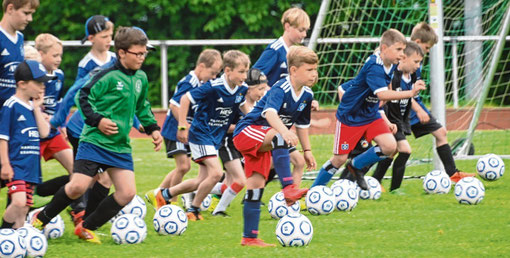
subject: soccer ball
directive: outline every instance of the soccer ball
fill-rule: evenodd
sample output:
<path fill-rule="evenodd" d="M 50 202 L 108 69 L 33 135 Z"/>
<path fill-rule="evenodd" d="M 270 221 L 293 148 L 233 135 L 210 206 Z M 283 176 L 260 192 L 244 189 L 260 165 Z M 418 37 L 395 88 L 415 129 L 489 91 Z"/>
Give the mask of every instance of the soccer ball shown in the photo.
<path fill-rule="evenodd" d="M 204 199 L 202 202 L 200 206 L 200 210 L 202 211 L 206 211 L 211 205 L 212 201 L 212 195 L 210 194 L 208 194 Z"/>
<path fill-rule="evenodd" d="M 452 184 L 450 179 L 448 175 L 444 172 L 439 170 L 433 170 L 426 175 L 423 181 L 423 188 L 427 194 L 445 194 L 449 192 Z"/>
<path fill-rule="evenodd" d="M 358 192 L 356 183 L 346 179 L 340 179 L 333 184 L 331 188 L 334 194 L 335 198 L 335 206 L 337 210 L 342 211 L 350 211 L 354 209 L 357 205 L 358 201 Z"/>
<path fill-rule="evenodd" d="M 307 192 L 306 199 L 306 203 L 307 209 L 312 215 L 316 215 L 329 214 L 333 212 L 335 208 L 335 197 L 332 190 L 326 186 L 319 185 L 312 188 Z"/>
<path fill-rule="evenodd" d="M 132 214 L 125 214 L 115 219 L 112 225 L 110 233 L 115 243 L 120 244 L 135 244 L 143 242 L 147 234 L 147 228 L 145 222 L 140 218 L 136 215 Z"/>
<path fill-rule="evenodd" d="M 503 176 L 505 170 L 505 166 L 503 160 L 498 156 L 494 154 L 487 154 L 480 158 L 477 163 L 477 171 L 480 177 L 481 177 L 486 180 L 493 181 L 498 179 Z"/>
<path fill-rule="evenodd" d="M 155 231 L 162 235 L 182 235 L 186 231 L 188 222 L 188 218 L 182 209 L 178 206 L 169 204 L 162 207 L 154 214 L 153 223 Z"/>
<path fill-rule="evenodd" d="M 16 230 L 8 228 L 3 228 L 5 229 L 0 229 L 0 251 L 1 257 L 25 257 L 27 252 L 25 240 Z"/>
<path fill-rule="evenodd" d="M 309 244 L 312 238 L 313 234 L 313 227 L 309 219 L 305 216 L 299 213 L 293 213 L 287 215 L 280 219 L 277 225 L 276 230 L 276 236 L 281 245 L 285 247 L 290 246 L 305 246 Z"/>
<path fill-rule="evenodd" d="M 126 205 L 119 213 L 110 219 L 111 224 L 118 217 L 125 214 L 134 214 L 141 218 L 142 219 L 144 219 L 147 213 L 147 207 L 144 201 L 140 196 L 136 195 L 135 196 L 131 202 Z"/>
<path fill-rule="evenodd" d="M 57 215 L 47 224 L 46 225 L 42 231 L 42 232 L 46 237 L 48 239 L 54 239 L 62 237 L 64 233 L 65 229 L 65 225 L 63 220 L 61 216 Z M 32 211 L 28 214 L 27 219 L 27 221 L 29 224 L 35 214 L 43 210 L 43 208 L 39 208 Z"/>
<path fill-rule="evenodd" d="M 267 208 L 272 218 L 276 219 L 280 219 L 286 215 L 290 213 L 299 213 L 300 211 L 300 205 L 299 201 L 296 201 L 293 205 L 289 206 L 286 204 L 283 192 L 282 193 L 281 191 L 274 194 L 269 201 Z"/>
<path fill-rule="evenodd" d="M 464 204 L 476 204 L 480 203 L 483 199 L 485 195 L 485 189 L 482 183 L 479 179 L 472 177 L 463 178 L 456 184 L 454 189 L 455 197 L 459 203 Z"/>
<path fill-rule="evenodd" d="M 17 230 L 20 236 L 24 238 L 26 243 L 27 255 L 31 257 L 43 257 L 47 250 L 48 245 L 46 237 L 42 233 L 42 232 L 38 230 L 29 224 L 25 224 L 25 225 Z"/>
<path fill-rule="evenodd" d="M 381 197 L 381 193 L 382 191 L 381 186 L 378 180 L 370 176 L 365 176 L 364 178 L 368 186 L 368 190 L 362 190 L 358 185 L 357 188 L 359 192 L 359 197 L 364 200 L 370 199 L 373 200 L 377 200 Z"/>

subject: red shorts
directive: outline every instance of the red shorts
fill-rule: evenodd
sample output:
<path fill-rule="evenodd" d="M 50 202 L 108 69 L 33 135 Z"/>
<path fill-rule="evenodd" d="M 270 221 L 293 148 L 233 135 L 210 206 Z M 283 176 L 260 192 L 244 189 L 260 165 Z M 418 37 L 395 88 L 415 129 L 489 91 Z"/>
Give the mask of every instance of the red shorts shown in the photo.
<path fill-rule="evenodd" d="M 8 198 L 12 199 L 11 198 L 11 195 L 18 192 L 25 192 L 26 194 L 26 206 L 30 207 L 33 206 L 33 193 L 35 188 L 35 184 L 29 183 L 22 180 L 17 180 L 7 183 L 8 191 Z"/>
<path fill-rule="evenodd" d="M 234 137 L 233 141 L 236 148 L 243 156 L 245 160 L 244 170 L 245 168 L 245 174 L 247 178 L 251 177 L 255 172 L 261 174 L 267 180 L 271 164 L 271 151 L 264 152 L 260 152 L 257 150 L 261 147 L 266 134 L 272 128 L 267 126 L 252 125 L 243 129 L 238 135 Z"/>
<path fill-rule="evenodd" d="M 66 149 L 71 149 L 69 145 L 65 140 L 61 133 L 57 135 L 51 139 L 43 141 L 40 142 L 40 152 L 42 157 L 44 157 L 44 160 L 47 161 L 53 158 L 54 154 Z"/>
<path fill-rule="evenodd" d="M 335 142 L 333 152 L 334 155 L 346 154 L 350 153 L 350 151 L 354 149 L 357 144 L 363 135 L 367 141 L 371 142 L 376 136 L 387 133 L 391 133 L 390 129 L 383 119 L 378 119 L 366 125 L 358 126 L 350 126 L 343 124 L 337 120 L 336 126 L 335 137 Z"/>

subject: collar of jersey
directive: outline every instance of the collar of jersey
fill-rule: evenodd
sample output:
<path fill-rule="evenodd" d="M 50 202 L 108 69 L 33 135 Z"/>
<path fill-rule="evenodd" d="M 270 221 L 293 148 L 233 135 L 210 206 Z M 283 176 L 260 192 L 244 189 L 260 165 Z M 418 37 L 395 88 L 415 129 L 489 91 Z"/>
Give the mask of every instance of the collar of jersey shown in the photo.
<path fill-rule="evenodd" d="M 125 68 L 120 62 L 120 60 L 117 60 L 116 62 L 116 66 L 119 70 L 127 75 L 131 76 L 135 74 L 137 71 L 138 70 L 133 70 Z"/>

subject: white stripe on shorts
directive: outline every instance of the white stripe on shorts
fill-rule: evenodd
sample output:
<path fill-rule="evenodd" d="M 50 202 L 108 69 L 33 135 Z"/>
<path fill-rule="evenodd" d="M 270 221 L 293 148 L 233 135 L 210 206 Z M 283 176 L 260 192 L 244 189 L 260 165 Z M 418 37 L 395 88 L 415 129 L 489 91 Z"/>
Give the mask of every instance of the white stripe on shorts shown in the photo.
<path fill-rule="evenodd" d="M 243 133 L 247 136 L 257 141 L 262 142 L 264 141 L 265 136 L 264 132 L 259 131 L 255 129 L 250 126 L 249 126 L 244 129 L 243 129 L 242 133 Z"/>
<path fill-rule="evenodd" d="M 334 147 L 333 152 L 334 154 L 338 154 L 338 148 L 340 144 L 339 145 L 341 130 L 341 122 L 337 120 L 336 123 L 336 127 L 334 141 Z"/>
<path fill-rule="evenodd" d="M 199 160 L 205 157 L 212 156 L 218 156 L 218 152 L 214 146 L 212 145 L 200 145 L 189 142 L 190 147 L 193 160 Z"/>

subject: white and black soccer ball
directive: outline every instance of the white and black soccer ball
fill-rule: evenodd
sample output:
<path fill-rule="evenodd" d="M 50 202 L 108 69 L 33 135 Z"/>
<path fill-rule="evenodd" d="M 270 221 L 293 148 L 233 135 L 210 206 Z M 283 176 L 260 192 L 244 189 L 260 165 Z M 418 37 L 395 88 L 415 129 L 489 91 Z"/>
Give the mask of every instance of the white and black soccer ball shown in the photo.
<path fill-rule="evenodd" d="M 364 178 L 367 184 L 368 188 L 368 190 L 362 190 L 358 185 L 357 187 L 359 195 L 359 198 L 365 200 L 376 200 L 380 199 L 382 191 L 381 185 L 380 184 L 378 180 L 370 176 L 364 176 Z"/>
<path fill-rule="evenodd" d="M 42 231 L 42 232 L 46 237 L 48 239 L 54 239 L 62 237 L 64 233 L 65 229 L 65 224 L 61 216 L 57 215 L 47 224 L 46 225 Z M 39 208 L 32 211 L 27 215 L 27 222 L 30 223 L 32 219 L 39 211 L 43 210 L 43 208 Z"/>
<path fill-rule="evenodd" d="M 487 154 L 480 158 L 477 163 L 477 169 L 478 175 L 484 179 L 489 181 L 493 181 L 498 179 L 503 176 L 505 170 L 505 166 L 503 160 L 498 156 L 494 154 Z"/>
<path fill-rule="evenodd" d="M 48 247 L 48 243 L 46 237 L 42 234 L 43 233 L 29 224 L 27 222 L 25 225 L 17 230 L 20 236 L 22 236 L 25 240 L 27 252 L 27 257 L 43 257 L 46 252 Z"/>
<path fill-rule="evenodd" d="M 310 189 L 307 193 L 306 198 L 306 202 L 307 210 L 313 215 L 322 215 L 329 214 L 333 212 L 335 208 L 335 197 L 332 190 L 328 186 L 319 185 Z"/>
<path fill-rule="evenodd" d="M 120 210 L 118 214 L 113 217 L 109 220 L 112 223 L 118 217 L 125 214 L 132 214 L 136 215 L 142 219 L 144 219 L 147 213 L 147 207 L 145 202 L 140 196 L 136 195 L 135 196 L 131 202 L 130 202 Z"/>
<path fill-rule="evenodd" d="M 115 219 L 111 227 L 111 235 L 115 243 L 120 244 L 135 244 L 143 242 L 146 237 L 147 233 L 147 228 L 145 222 L 140 218 L 136 215 L 132 214 L 124 214 Z"/>
<path fill-rule="evenodd" d="M 465 177 L 457 182 L 454 189 L 455 197 L 459 203 L 464 204 L 477 204 L 481 202 L 484 198 L 485 194 L 485 189 L 481 181 L 474 177 Z"/>
<path fill-rule="evenodd" d="M 279 220 L 276 229 L 276 236 L 280 244 L 285 247 L 292 246 L 305 246 L 309 244 L 313 236 L 313 228 L 312 224 L 309 219 L 305 216 L 299 213 L 294 213 L 285 216 Z"/>
<path fill-rule="evenodd" d="M 450 191 L 452 184 L 450 178 L 446 173 L 446 172 L 438 170 L 433 170 L 427 174 L 423 180 L 423 188 L 427 194 L 446 194 Z"/>
<path fill-rule="evenodd" d="M 346 179 L 340 179 L 333 184 L 331 188 L 334 194 L 335 198 L 335 206 L 337 210 L 342 211 L 352 211 L 357 205 L 359 196 L 356 183 Z"/>
<path fill-rule="evenodd" d="M 200 210 L 203 211 L 209 210 L 207 209 L 211 206 L 212 200 L 212 195 L 210 194 L 208 194 L 204 199 L 201 204 L 200 206 Z"/>
<path fill-rule="evenodd" d="M 300 205 L 299 201 L 296 201 L 293 205 L 289 206 L 286 204 L 283 192 L 279 191 L 279 192 L 275 193 L 270 199 L 267 207 L 270 214 L 273 219 L 280 219 L 286 215 L 290 214 L 291 213 L 299 213 L 300 211 Z"/>
<path fill-rule="evenodd" d="M 186 215 L 183 210 L 179 207 L 175 205 L 170 204 L 161 207 L 154 215 L 153 222 L 154 227 L 155 231 L 161 235 L 182 235 L 186 231 L 188 223 L 188 219 Z"/>
<path fill-rule="evenodd" d="M 25 257 L 27 253 L 26 243 L 25 240 L 16 230 L 12 229 L 5 228 L 0 230 L 0 257 Z"/>

